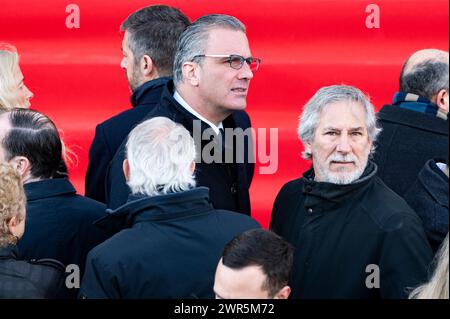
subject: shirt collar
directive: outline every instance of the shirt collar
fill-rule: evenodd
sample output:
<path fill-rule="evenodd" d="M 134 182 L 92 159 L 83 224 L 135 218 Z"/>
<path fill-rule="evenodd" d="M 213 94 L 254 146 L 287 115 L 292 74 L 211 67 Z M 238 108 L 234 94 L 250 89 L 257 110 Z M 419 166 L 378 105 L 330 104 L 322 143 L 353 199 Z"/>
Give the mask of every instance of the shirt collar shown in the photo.
<path fill-rule="evenodd" d="M 218 136 L 220 132 L 220 129 L 223 129 L 223 124 L 221 121 L 218 126 L 209 121 L 201 115 L 186 102 L 176 90 L 173 96 L 176 101 L 185 109 L 193 115 L 202 121 L 208 124 L 214 131 Z"/>

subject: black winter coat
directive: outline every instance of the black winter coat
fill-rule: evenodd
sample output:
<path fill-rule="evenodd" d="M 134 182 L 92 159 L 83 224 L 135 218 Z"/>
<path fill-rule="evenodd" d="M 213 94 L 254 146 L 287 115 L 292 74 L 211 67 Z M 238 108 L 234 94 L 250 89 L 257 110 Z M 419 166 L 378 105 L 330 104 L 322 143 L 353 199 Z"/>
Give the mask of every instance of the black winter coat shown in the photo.
<path fill-rule="evenodd" d="M 103 241 L 108 237 L 92 223 L 106 214 L 104 205 L 91 199 L 76 194 L 76 190 L 67 178 L 61 179 L 51 179 L 28 183 L 24 185 L 27 201 L 27 214 L 24 235 L 18 244 L 19 250 L 19 257 L 23 260 L 49 258 L 56 259 L 65 265 L 76 264 L 83 273 L 87 252 Z"/>
<path fill-rule="evenodd" d="M 89 163 L 86 175 L 85 190 L 85 195 L 91 198 L 104 203 L 106 202 L 105 193 L 105 178 L 108 167 L 116 152 L 134 126 L 141 122 L 145 117 L 158 103 L 164 86 L 170 78 L 166 77 L 162 77 L 145 83 L 138 87 L 131 97 L 133 108 L 125 111 L 97 125 L 95 135 L 89 153 Z"/>
<path fill-rule="evenodd" d="M 46 259 L 28 262 L 17 260 L 17 248 L 14 244 L 6 247 L 0 247 L 0 299 L 49 299 L 61 297 L 65 290 L 65 270 L 63 265 L 56 260 Z"/>
<path fill-rule="evenodd" d="M 437 251 L 449 231 L 449 179 L 441 169 L 436 164 L 435 160 L 429 160 L 420 172 L 416 181 L 409 189 L 406 193 L 405 199 L 408 203 L 416 212 L 422 220 L 428 239 L 435 253 Z"/>
<path fill-rule="evenodd" d="M 253 151 L 252 147 L 246 147 L 251 143 L 251 139 L 246 138 L 244 149 L 244 153 L 240 152 L 234 152 L 234 155 L 238 153 L 243 160 L 237 163 L 207 163 L 203 162 L 197 163 L 195 173 L 198 186 L 204 186 L 210 188 L 210 197 L 214 208 L 234 211 L 249 215 L 251 210 L 250 206 L 249 189 L 254 170 Z M 130 190 L 126 183 L 122 168 L 125 155 L 125 143 L 124 141 L 115 156 L 107 173 L 107 190 L 106 194 L 108 208 L 114 209 L 124 204 L 127 200 Z M 153 111 L 148 114 L 147 119 L 159 116 L 167 117 L 174 121 L 184 126 L 192 135 L 194 130 L 192 125 L 194 120 L 200 121 L 181 106 L 173 97 L 174 90 L 173 81 L 169 81 L 162 94 L 161 102 Z M 238 111 L 226 118 L 223 122 L 224 128 L 241 128 L 244 130 L 251 126 L 250 120 L 247 114 L 242 111 Z M 210 127 L 206 123 L 201 122 L 201 132 Z M 202 148 L 214 140 L 213 136 L 210 140 L 202 141 Z M 249 162 L 248 150 L 250 150 L 251 156 Z"/>
<path fill-rule="evenodd" d="M 417 286 L 428 279 L 428 267 L 432 259 L 432 253 L 419 218 L 406 202 L 391 190 L 376 176 L 376 165 L 369 162 L 363 177 L 351 184 L 341 185 L 313 181 L 313 169 L 305 173 L 302 178 L 287 183 L 277 196 L 272 213 L 271 228 L 295 246 L 294 264 L 291 285 L 293 298 L 319 299 L 338 298 L 407 298 L 408 288 Z"/>
<path fill-rule="evenodd" d="M 376 150 L 374 156 L 374 161 L 378 167 L 378 175 L 388 187 L 403 197 L 407 190 L 415 181 L 419 172 L 425 164 L 431 158 L 439 158 L 448 159 L 449 136 L 449 122 L 433 115 L 418 112 L 396 106 L 386 105 L 378 113 L 379 123 L 383 130 L 380 135 L 376 143 Z"/>
<path fill-rule="evenodd" d="M 139 197 L 131 195 L 129 202 L 97 223 L 112 232 L 122 229 L 119 233 L 93 249 L 89 254 L 79 296 L 86 298 L 132 298 L 214 298 L 213 287 L 215 270 L 225 245 L 235 236 L 247 230 L 259 227 L 258 223 L 248 216 L 228 211 L 213 209 L 209 200 L 208 189 L 202 186 L 188 191 L 152 197 Z"/>

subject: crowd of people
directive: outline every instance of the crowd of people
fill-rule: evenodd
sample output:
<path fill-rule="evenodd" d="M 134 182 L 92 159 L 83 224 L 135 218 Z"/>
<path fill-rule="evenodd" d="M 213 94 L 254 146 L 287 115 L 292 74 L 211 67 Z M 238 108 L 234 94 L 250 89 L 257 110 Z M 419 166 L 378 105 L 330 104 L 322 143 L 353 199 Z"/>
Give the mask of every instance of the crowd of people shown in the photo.
<path fill-rule="evenodd" d="M 133 107 L 99 124 L 90 149 L 85 196 L 78 195 L 68 176 L 66 149 L 56 126 L 49 117 L 30 107 L 33 94 L 25 85 L 17 51 L 12 44 L 0 43 L 0 298 L 53 298 L 120 299 L 160 298 L 281 299 L 384 299 L 449 298 L 448 213 L 448 156 L 449 54 L 438 49 L 425 49 L 414 52 L 406 59 L 400 77 L 399 91 L 394 94 L 393 101 L 377 113 L 367 96 L 358 87 L 333 85 L 320 88 L 303 107 L 297 131 L 303 146 L 303 158 L 312 165 L 301 177 L 285 184 L 279 192 L 274 203 L 269 230 L 263 229 L 251 216 L 249 189 L 254 173 L 252 136 L 226 133 L 251 128 L 251 120 L 245 109 L 250 82 L 261 63 L 260 59 L 252 56 L 244 24 L 233 16 L 218 14 L 205 15 L 192 22 L 179 9 L 163 5 L 155 5 L 140 9 L 128 16 L 119 29 L 123 32 L 121 68 L 125 69 Z M 67 266 L 75 266 L 79 273 L 80 285 L 68 285 Z"/>

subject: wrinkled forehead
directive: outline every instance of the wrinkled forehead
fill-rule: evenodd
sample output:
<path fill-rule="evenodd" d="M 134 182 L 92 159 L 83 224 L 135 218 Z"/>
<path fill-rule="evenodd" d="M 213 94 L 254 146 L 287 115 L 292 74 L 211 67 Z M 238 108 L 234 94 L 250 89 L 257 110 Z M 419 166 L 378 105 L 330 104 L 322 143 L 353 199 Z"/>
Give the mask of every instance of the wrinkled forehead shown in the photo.
<path fill-rule="evenodd" d="M 361 103 L 354 101 L 349 100 L 345 101 L 341 101 L 330 103 L 325 105 L 320 115 L 318 126 L 323 127 L 332 127 L 353 128 L 362 127 L 367 129 L 366 124 L 366 112 L 364 107 Z"/>

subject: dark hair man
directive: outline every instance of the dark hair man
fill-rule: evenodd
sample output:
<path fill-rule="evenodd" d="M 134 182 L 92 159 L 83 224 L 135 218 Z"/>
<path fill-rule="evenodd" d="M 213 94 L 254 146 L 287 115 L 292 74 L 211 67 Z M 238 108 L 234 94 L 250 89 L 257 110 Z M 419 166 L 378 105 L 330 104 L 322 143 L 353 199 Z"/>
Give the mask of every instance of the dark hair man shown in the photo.
<path fill-rule="evenodd" d="M 147 113 L 155 107 L 160 98 L 163 87 L 172 75 L 172 67 L 177 41 L 180 35 L 191 22 L 179 9 L 163 5 L 155 5 L 140 9 L 129 16 L 121 25 L 121 31 L 124 32 L 122 47 L 123 58 L 120 65 L 125 71 L 129 86 L 132 93 L 131 100 L 133 108 L 125 111 L 105 121 L 97 126 L 95 136 L 89 154 L 89 164 L 86 176 L 86 196 L 102 202 L 106 202 L 105 193 L 105 177 L 110 162 L 123 141 L 134 126 L 143 120 Z"/>
<path fill-rule="evenodd" d="M 270 231 L 262 229 L 253 229 L 245 232 L 237 236 L 225 246 L 222 256 L 217 266 L 215 277 L 214 291 L 217 299 L 288 299 L 291 290 L 288 284 L 293 261 L 293 247 L 281 237 Z"/>
<path fill-rule="evenodd" d="M 448 52 L 432 49 L 424 49 L 416 52 L 410 56 L 403 66 L 400 78 L 400 92 L 395 93 L 392 105 L 385 105 L 378 113 L 379 122 L 383 130 L 377 142 L 377 151 L 373 159 L 379 168 L 378 175 L 389 187 L 401 196 L 404 196 L 406 191 L 415 180 L 427 161 L 432 158 L 448 159 L 449 129 L 448 119 L 449 101 L 449 57 Z"/>
<path fill-rule="evenodd" d="M 379 132 L 373 106 L 359 89 L 348 86 L 335 85 L 321 88 L 305 105 L 299 124 L 298 133 L 304 147 L 303 157 L 312 160 L 312 167 L 300 178 L 285 184 L 277 196 L 272 213 L 271 228 L 296 247 L 291 285 L 293 298 L 408 298 L 407 288 L 415 286 L 427 279 L 427 268 L 432 259 L 432 253 L 419 218 L 403 199 L 391 190 L 376 176 L 377 166 L 368 159 Z"/>
<path fill-rule="evenodd" d="M 198 185 L 209 187 L 211 200 L 215 208 L 235 211 L 250 215 L 249 187 L 253 173 L 253 164 L 250 159 L 253 150 L 248 146 L 239 151 L 237 143 L 224 145 L 226 151 L 222 155 L 234 154 L 235 158 L 228 162 L 214 160 L 210 161 L 208 147 L 216 142 L 223 146 L 221 130 L 234 131 L 250 128 L 250 119 L 244 111 L 250 82 L 261 61 L 251 55 L 245 27 L 238 19 L 231 16 L 215 14 L 201 17 L 188 27 L 179 39 L 174 62 L 174 80 L 168 82 L 163 91 L 161 101 L 157 108 L 148 114 L 148 118 L 159 116 L 165 116 L 181 124 L 196 138 L 195 143 L 198 148 L 196 178 Z M 109 207 L 116 208 L 125 202 L 130 191 L 126 185 L 122 169 L 124 155 L 122 146 L 112 162 L 107 179 L 107 195 Z M 247 135 L 240 140 L 249 145 L 252 137 Z M 201 139 L 196 135 L 195 131 L 200 131 Z"/>
<path fill-rule="evenodd" d="M 14 109 L 7 112 L 0 113 L 0 161 L 8 162 L 18 171 L 22 178 L 27 199 L 26 231 L 18 245 L 20 259 L 28 259 L 53 258 L 66 265 L 71 264 L 77 264 L 82 272 L 88 251 L 107 237 L 91 223 L 97 219 L 105 215 L 105 205 L 76 194 L 75 189 L 68 178 L 61 178 L 60 173 L 63 146 L 57 129 L 52 121 L 44 115 L 36 111 L 23 109 Z"/>

